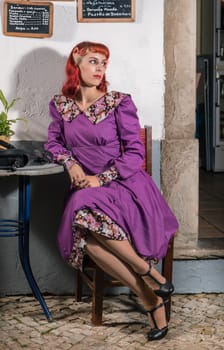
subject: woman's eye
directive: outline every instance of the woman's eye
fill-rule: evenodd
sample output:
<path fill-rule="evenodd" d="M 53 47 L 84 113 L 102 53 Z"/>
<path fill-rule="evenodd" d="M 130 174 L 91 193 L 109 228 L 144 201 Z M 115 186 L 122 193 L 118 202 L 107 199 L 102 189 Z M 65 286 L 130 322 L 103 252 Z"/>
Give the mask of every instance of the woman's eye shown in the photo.
<path fill-rule="evenodd" d="M 103 67 L 106 67 L 107 63 L 105 60 L 105 62 L 101 62 L 101 64 L 98 60 L 94 59 L 91 59 L 89 62 L 90 64 L 97 65 L 99 64 L 100 65 Z"/>

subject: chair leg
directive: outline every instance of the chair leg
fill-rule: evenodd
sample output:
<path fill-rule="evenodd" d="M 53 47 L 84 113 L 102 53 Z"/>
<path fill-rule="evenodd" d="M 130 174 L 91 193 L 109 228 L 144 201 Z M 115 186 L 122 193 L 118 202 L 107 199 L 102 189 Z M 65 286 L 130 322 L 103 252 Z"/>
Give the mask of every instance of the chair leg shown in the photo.
<path fill-rule="evenodd" d="M 162 273 L 165 278 L 169 281 L 172 282 L 173 268 L 173 247 L 174 239 L 172 238 L 169 243 L 169 244 L 166 256 L 163 258 L 162 263 Z M 171 295 L 168 299 L 168 303 L 166 305 L 167 318 L 168 322 L 170 320 L 171 308 Z"/>
<path fill-rule="evenodd" d="M 104 271 L 100 268 L 97 266 L 94 271 L 94 285 L 92 297 L 92 323 L 97 326 L 101 325 L 102 323 L 103 304 L 104 288 Z"/>
<path fill-rule="evenodd" d="M 82 274 L 80 270 L 77 270 L 76 273 L 76 277 L 75 294 L 75 298 L 77 302 L 80 302 L 82 299 L 82 291 L 83 285 Z"/>

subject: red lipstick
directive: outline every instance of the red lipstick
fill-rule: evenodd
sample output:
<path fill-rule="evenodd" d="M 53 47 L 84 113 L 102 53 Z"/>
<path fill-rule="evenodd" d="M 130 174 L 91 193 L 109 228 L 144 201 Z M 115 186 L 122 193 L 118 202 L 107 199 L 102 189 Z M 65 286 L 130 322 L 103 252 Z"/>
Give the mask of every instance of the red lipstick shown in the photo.
<path fill-rule="evenodd" d="M 102 78 L 101 75 L 94 75 L 93 77 L 97 79 L 101 79 Z"/>

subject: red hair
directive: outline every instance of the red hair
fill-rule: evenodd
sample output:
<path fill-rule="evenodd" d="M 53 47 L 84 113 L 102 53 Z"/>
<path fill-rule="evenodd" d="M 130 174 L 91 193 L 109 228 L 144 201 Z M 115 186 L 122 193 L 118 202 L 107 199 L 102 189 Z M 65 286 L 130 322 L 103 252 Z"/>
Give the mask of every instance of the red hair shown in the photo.
<path fill-rule="evenodd" d="M 73 48 L 68 58 L 65 69 L 67 78 L 62 88 L 62 92 L 64 96 L 71 98 L 75 98 L 80 91 L 79 68 L 77 64 L 74 59 L 74 53 L 78 53 L 79 56 L 85 56 L 89 51 L 101 54 L 105 56 L 108 61 L 110 53 L 108 48 L 104 44 L 92 42 L 81 42 Z M 107 84 L 105 74 L 104 74 L 103 78 L 99 85 L 97 89 L 103 92 L 107 92 Z"/>

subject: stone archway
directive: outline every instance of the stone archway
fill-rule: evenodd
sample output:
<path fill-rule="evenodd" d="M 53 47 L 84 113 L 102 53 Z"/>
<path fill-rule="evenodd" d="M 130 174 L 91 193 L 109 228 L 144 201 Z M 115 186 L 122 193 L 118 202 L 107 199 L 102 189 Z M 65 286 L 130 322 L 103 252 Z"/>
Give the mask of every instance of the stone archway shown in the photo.
<path fill-rule="evenodd" d="M 199 186 L 198 173 L 199 166 L 198 161 L 198 140 L 194 138 L 195 128 L 195 86 L 196 64 L 196 0 L 164 0 L 164 45 L 166 78 L 165 85 L 165 111 L 164 132 L 162 144 L 162 157 L 161 172 L 162 190 L 171 207 L 176 213 L 180 226 L 179 232 L 175 240 L 175 257 L 181 248 L 191 248 L 196 247 L 198 236 L 198 209 L 199 201 L 198 190 Z"/>

